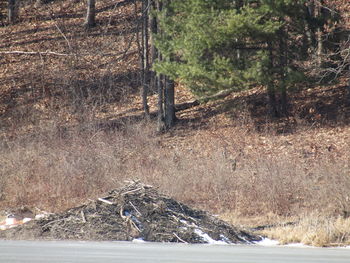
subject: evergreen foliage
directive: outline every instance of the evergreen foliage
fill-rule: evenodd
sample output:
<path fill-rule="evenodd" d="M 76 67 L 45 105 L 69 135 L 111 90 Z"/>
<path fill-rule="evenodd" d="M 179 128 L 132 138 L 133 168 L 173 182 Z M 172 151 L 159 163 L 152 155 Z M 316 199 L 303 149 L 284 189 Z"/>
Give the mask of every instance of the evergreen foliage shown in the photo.
<path fill-rule="evenodd" d="M 293 59 L 301 59 L 302 38 L 305 27 L 305 0 L 246 0 L 242 1 L 222 0 L 172 0 L 157 15 L 160 22 L 162 33 L 157 35 L 156 44 L 164 57 L 163 61 L 155 64 L 155 70 L 185 84 L 195 95 L 210 95 L 222 89 L 242 90 L 248 88 L 253 84 L 260 84 L 267 85 L 271 89 L 277 90 L 277 87 L 283 89 L 302 79 L 302 75 L 292 63 Z"/>

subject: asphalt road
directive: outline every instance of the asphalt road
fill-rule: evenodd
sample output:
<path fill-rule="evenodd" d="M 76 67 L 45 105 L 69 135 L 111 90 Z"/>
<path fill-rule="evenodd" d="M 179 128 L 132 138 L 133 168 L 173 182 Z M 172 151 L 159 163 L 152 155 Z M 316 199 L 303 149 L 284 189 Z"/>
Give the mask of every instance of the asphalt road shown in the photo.
<path fill-rule="evenodd" d="M 156 263 L 160 262 L 169 263 L 203 263 L 207 262 L 218 263 L 230 262 L 249 263 L 284 263 L 288 262 L 299 263 L 320 262 L 329 263 L 350 263 L 350 249 L 312 248 L 278 247 L 265 247 L 254 245 L 247 246 L 235 245 L 197 245 L 175 244 L 145 243 L 140 244 L 123 242 L 76 242 L 54 241 L 49 242 L 39 241 L 0 241 L 0 262 L 8 263 L 17 262 L 34 262 L 38 263 L 43 262 L 57 262 L 62 263 L 69 262 L 100 263 L 112 262 L 125 263 Z"/>

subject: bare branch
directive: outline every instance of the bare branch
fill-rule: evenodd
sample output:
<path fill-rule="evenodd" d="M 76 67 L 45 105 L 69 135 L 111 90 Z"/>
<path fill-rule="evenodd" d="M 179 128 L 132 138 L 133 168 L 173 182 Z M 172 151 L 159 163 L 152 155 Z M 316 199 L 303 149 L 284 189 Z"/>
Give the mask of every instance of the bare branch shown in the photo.
<path fill-rule="evenodd" d="M 47 55 L 64 56 L 71 56 L 74 54 L 68 54 L 55 52 L 49 51 L 42 52 L 36 51 L 0 51 L 0 54 L 9 54 L 26 55 Z"/>

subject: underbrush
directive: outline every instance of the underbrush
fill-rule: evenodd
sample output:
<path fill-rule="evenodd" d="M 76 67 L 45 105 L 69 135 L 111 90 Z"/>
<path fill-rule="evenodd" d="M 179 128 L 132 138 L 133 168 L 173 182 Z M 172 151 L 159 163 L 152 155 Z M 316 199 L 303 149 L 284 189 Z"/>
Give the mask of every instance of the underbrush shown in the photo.
<path fill-rule="evenodd" d="M 308 244 L 322 246 L 334 243 L 349 243 L 349 219 L 345 219 L 349 214 L 350 208 L 349 199 L 350 179 L 348 153 L 345 153 L 345 158 L 337 158 L 331 153 L 320 155 L 315 158 L 301 158 L 293 152 L 284 151 L 279 155 L 272 152 L 271 145 L 278 150 L 281 144 L 274 136 L 264 136 L 264 140 L 271 140 L 270 155 L 261 147 L 257 147 L 260 135 L 240 127 L 232 128 L 236 134 L 244 134 L 244 137 L 236 136 L 225 138 L 212 136 L 210 140 L 203 138 L 201 133 L 195 134 L 189 147 L 182 146 L 172 140 L 171 136 L 157 134 L 153 123 L 145 122 L 137 124 L 125 124 L 123 129 L 111 131 L 72 129 L 61 132 L 47 132 L 15 139 L 3 139 L 0 155 L 1 162 L 0 169 L 0 209 L 24 206 L 49 211 L 61 211 L 81 203 L 90 198 L 94 198 L 111 189 L 123 185 L 125 180 L 135 179 L 159 187 L 161 191 L 181 201 L 198 208 L 221 214 L 227 220 L 235 223 L 252 221 L 255 225 L 273 223 L 280 220 L 301 222 L 296 225 L 267 230 L 262 233 L 272 238 L 277 238 L 282 242 L 302 242 Z"/>
<path fill-rule="evenodd" d="M 229 211 L 245 216 L 252 216 L 272 214 L 280 216 L 292 216 L 307 212 L 314 211 L 327 215 L 342 215 L 350 211 L 349 196 L 350 181 L 348 159 L 335 159 L 329 154 L 310 160 L 303 160 L 293 154 L 269 155 L 256 149 L 249 152 L 244 150 L 257 134 L 246 134 L 244 138 L 238 137 L 232 138 L 231 145 L 235 145 L 234 149 L 221 148 L 221 140 L 213 138 L 203 146 L 200 135 L 193 137 L 193 143 L 190 148 L 180 147 L 173 143 L 166 143 L 166 139 L 156 134 L 152 123 L 142 123 L 135 125 L 128 124 L 122 131 L 67 131 L 63 134 L 57 133 L 46 133 L 34 137 L 3 141 L 0 155 L 1 161 L 1 174 L 0 189 L 2 201 L 0 206 L 34 206 L 53 211 L 62 210 L 80 202 L 85 199 L 97 195 L 114 187 L 120 186 L 125 179 L 137 179 L 159 187 L 161 191 L 189 204 L 218 213 Z"/>

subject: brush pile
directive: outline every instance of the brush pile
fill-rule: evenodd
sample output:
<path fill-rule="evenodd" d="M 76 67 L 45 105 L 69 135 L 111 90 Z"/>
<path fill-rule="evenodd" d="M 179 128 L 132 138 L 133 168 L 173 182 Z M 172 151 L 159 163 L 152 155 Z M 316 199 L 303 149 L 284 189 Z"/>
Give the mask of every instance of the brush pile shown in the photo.
<path fill-rule="evenodd" d="M 261 239 L 245 231 L 232 226 L 205 212 L 193 209 L 169 197 L 159 194 L 157 190 L 151 186 L 136 182 L 130 182 L 125 187 L 111 191 L 103 197 L 90 201 L 83 205 L 68 210 L 59 214 L 51 214 L 44 218 L 40 218 L 14 228 L 4 231 L 0 231 L 0 238 L 9 239 L 33 239 L 56 240 L 112 240 L 125 241 L 140 240 L 158 242 L 208 243 L 250 243 Z"/>

